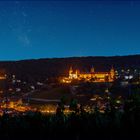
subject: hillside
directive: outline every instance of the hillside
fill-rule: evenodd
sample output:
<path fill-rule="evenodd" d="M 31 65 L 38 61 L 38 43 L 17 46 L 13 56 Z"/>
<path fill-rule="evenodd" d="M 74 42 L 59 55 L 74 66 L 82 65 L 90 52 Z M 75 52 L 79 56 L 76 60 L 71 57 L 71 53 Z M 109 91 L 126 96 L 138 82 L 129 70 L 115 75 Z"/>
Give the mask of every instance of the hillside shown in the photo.
<path fill-rule="evenodd" d="M 68 74 L 68 71 L 71 65 L 74 69 L 78 68 L 79 69 L 82 71 L 89 71 L 92 65 L 93 66 L 94 66 L 96 71 L 100 71 L 105 70 L 103 71 L 108 71 L 111 67 L 112 66 L 116 69 L 125 68 L 123 69 L 132 68 L 140 68 L 140 55 L 131 55 L 129 56 L 124 56 L 104 57 L 91 57 L 93 56 L 87 57 L 78 57 L 62 58 L 42 59 L 23 60 L 19 61 L 1 61 L 0 64 L 0 69 L 4 69 L 6 70 L 8 74 L 14 74 L 18 77 L 22 79 L 39 79 L 45 77 L 45 78 L 50 77 L 64 76 Z"/>

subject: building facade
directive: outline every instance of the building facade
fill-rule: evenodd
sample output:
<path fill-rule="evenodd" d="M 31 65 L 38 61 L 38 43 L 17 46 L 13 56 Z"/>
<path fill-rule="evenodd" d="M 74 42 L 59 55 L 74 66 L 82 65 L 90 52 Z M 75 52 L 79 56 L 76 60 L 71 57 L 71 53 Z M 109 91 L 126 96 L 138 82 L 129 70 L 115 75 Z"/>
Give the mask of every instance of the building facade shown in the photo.
<path fill-rule="evenodd" d="M 75 79 L 80 80 L 84 80 L 94 82 L 113 82 L 115 78 L 115 71 L 113 67 L 112 67 L 110 71 L 106 72 L 96 72 L 94 68 L 92 67 L 90 71 L 91 72 L 80 72 L 79 70 L 75 70 L 75 72 L 72 68 L 72 66 L 69 71 L 69 75 L 68 79 L 73 80 Z"/>

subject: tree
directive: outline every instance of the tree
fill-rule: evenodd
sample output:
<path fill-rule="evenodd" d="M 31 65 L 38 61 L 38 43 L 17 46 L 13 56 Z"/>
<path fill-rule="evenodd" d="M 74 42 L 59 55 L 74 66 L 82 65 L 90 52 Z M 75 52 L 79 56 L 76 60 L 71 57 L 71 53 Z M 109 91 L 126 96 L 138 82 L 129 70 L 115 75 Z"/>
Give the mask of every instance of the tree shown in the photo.
<path fill-rule="evenodd" d="M 60 101 L 60 103 L 58 103 L 58 106 L 56 112 L 57 115 L 61 115 L 64 114 L 65 106 L 66 102 L 66 98 L 67 97 L 63 96 Z"/>
<path fill-rule="evenodd" d="M 78 104 L 76 99 L 72 99 L 70 103 L 70 110 L 72 110 L 76 112 L 79 110 L 77 110 L 78 108 Z"/>

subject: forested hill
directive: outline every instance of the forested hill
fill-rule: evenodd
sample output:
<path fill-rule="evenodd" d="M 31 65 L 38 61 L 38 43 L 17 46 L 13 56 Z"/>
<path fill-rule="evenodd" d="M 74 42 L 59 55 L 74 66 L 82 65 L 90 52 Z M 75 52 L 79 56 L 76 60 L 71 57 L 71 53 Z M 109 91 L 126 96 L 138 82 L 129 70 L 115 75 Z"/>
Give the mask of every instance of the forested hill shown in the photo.
<path fill-rule="evenodd" d="M 140 68 L 140 55 L 132 55 L 130 56 L 124 56 L 104 57 L 91 57 L 93 56 L 87 57 L 75 57 L 65 58 L 39 59 L 26 60 L 16 61 L 1 61 L 0 64 L 0 69 L 6 69 L 7 73 L 12 74 L 14 74 L 21 78 L 28 78 L 26 77 L 33 79 L 45 77 L 50 77 L 63 76 L 68 74 L 68 71 L 71 65 L 74 69 L 78 68 L 81 71 L 89 71 L 92 65 L 95 69 L 95 71 L 109 71 L 112 66 L 116 69 L 121 69 L 121 68 L 125 69 L 130 68 Z"/>

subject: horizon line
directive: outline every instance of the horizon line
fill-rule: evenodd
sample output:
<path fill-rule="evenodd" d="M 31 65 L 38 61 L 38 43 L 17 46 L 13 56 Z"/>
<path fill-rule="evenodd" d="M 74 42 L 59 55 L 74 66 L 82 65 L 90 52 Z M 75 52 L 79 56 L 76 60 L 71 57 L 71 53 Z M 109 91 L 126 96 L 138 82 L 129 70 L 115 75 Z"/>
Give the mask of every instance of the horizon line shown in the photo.
<path fill-rule="evenodd" d="M 120 55 L 107 55 L 109 56 L 103 55 L 91 55 L 87 56 L 89 55 L 85 56 L 71 56 L 57 57 L 45 57 L 31 58 L 27 58 L 23 59 L 25 58 L 21 59 L 14 59 L 8 60 L 10 59 L 4 60 L 5 59 L 1 60 L 0 58 L 0 62 L 9 62 L 24 61 L 34 60 L 49 59 L 60 59 L 75 58 L 80 58 L 84 57 L 82 58 L 89 57 L 120 57 L 135 56 L 139 56 L 140 54 L 140 53 L 136 54 L 132 54 Z"/>

